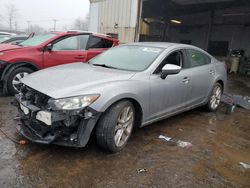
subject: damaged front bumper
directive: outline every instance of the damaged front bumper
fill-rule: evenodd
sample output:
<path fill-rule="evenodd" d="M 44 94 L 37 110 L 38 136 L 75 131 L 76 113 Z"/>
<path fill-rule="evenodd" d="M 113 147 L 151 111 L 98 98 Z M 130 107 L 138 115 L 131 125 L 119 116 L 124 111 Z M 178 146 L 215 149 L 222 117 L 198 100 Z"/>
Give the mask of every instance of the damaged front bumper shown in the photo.
<path fill-rule="evenodd" d="M 102 114 L 88 107 L 85 108 L 79 111 L 54 111 L 38 107 L 26 100 L 23 100 L 22 94 L 18 94 L 15 98 L 14 104 L 18 109 L 20 117 L 20 122 L 17 126 L 17 130 L 26 138 L 31 141 L 36 143 L 49 144 L 54 144 L 66 146 L 78 147 L 82 147 L 86 146 L 90 137 L 91 133 L 99 118 Z"/>

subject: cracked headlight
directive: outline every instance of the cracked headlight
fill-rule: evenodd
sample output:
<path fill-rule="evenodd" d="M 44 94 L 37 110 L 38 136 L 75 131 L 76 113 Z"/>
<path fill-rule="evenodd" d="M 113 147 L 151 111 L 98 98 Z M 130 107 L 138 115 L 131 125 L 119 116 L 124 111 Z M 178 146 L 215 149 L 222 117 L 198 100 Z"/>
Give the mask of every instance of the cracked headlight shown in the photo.
<path fill-rule="evenodd" d="M 94 102 L 98 99 L 100 95 L 96 94 L 92 94 L 94 95 L 88 95 L 72 97 L 68 98 L 56 99 L 50 99 L 48 102 L 50 106 L 53 110 L 79 110 L 83 108 L 88 106 Z"/>

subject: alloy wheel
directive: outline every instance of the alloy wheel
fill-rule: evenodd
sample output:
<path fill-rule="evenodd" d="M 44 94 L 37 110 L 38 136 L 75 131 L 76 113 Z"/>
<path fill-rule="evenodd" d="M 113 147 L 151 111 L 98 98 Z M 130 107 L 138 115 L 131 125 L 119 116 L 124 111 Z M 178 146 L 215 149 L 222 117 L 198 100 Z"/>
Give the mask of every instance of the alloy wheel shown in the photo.
<path fill-rule="evenodd" d="M 17 74 L 16 74 L 13 79 L 12 82 L 13 87 L 16 91 L 20 91 L 21 83 L 21 81 L 19 81 L 30 73 L 25 72 L 21 72 Z"/>
<path fill-rule="evenodd" d="M 117 124 L 115 127 L 115 132 L 114 141 L 117 147 L 120 147 L 124 145 L 127 141 L 131 134 L 133 128 L 134 120 L 134 111 L 132 107 L 131 106 L 127 106 L 123 108 L 119 116 L 118 117 Z"/>
<path fill-rule="evenodd" d="M 219 106 L 222 94 L 222 90 L 220 86 L 216 86 L 213 91 L 210 101 L 210 105 L 212 109 L 215 109 L 219 107 L 217 106 Z"/>

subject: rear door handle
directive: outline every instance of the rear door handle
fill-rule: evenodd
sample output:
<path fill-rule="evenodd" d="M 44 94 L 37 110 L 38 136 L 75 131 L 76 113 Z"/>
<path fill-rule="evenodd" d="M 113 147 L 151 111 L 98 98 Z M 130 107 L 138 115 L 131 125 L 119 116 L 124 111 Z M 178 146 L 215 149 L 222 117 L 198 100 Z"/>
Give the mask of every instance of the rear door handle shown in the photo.
<path fill-rule="evenodd" d="M 186 84 L 189 83 L 190 79 L 191 78 L 185 77 L 184 77 L 182 81 L 182 82 Z"/>
<path fill-rule="evenodd" d="M 214 70 L 210 70 L 209 73 L 209 74 L 214 75 L 215 73 L 215 71 Z"/>
<path fill-rule="evenodd" d="M 86 57 L 82 55 L 79 55 L 74 58 L 76 59 L 84 59 Z"/>

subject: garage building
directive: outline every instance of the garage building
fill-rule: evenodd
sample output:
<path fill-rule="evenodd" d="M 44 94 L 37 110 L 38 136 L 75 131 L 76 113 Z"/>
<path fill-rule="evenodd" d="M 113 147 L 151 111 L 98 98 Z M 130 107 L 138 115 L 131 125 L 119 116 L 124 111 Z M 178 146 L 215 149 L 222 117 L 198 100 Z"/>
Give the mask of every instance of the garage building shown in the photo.
<path fill-rule="evenodd" d="M 250 55 L 250 0 L 90 0 L 90 30 L 111 35 L 117 37 L 121 42 L 148 41 L 162 41 L 183 43 L 190 44 L 200 47 L 218 58 L 225 59 L 231 56 L 245 57 L 242 61 L 247 62 Z"/>

